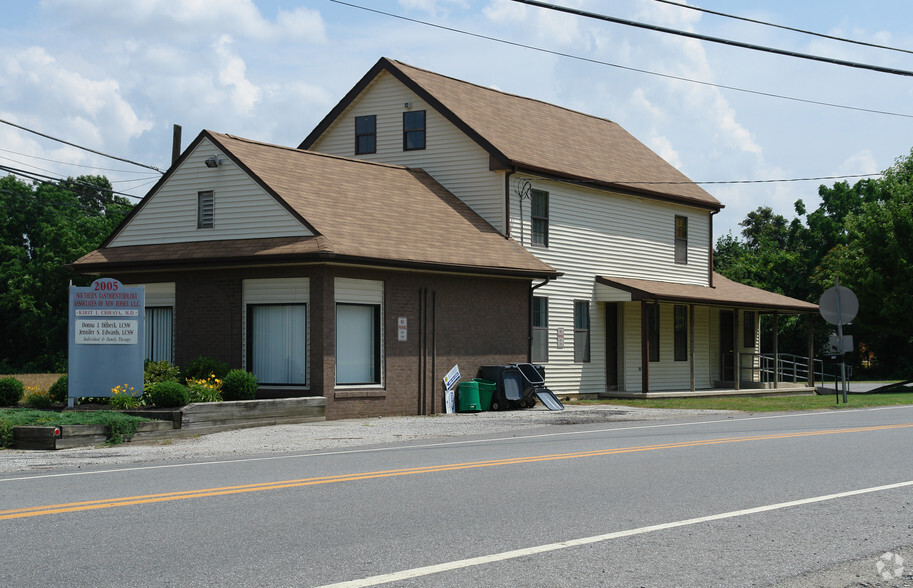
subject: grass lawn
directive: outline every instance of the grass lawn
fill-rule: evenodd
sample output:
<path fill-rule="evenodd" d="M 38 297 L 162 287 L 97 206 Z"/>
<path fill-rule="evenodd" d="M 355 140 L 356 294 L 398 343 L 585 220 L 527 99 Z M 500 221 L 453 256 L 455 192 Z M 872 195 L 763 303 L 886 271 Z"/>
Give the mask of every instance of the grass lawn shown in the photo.
<path fill-rule="evenodd" d="M 579 405 L 596 404 L 605 404 L 653 408 L 731 410 L 749 412 L 775 412 L 854 408 L 913 404 L 913 392 L 907 393 L 863 394 L 848 394 L 846 405 L 842 403 L 842 393 L 840 398 L 841 402 L 837 405 L 835 395 L 813 396 L 756 397 L 748 396 L 675 398 L 649 399 L 617 399 L 583 400 L 572 402 Z"/>

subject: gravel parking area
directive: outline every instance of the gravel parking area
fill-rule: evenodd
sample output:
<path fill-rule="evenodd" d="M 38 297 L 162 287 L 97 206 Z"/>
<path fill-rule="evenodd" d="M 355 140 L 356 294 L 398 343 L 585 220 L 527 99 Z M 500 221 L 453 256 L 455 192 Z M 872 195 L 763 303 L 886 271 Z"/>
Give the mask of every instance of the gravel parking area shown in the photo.
<path fill-rule="evenodd" d="M 242 429 L 193 437 L 52 451 L 20 450 L 0 450 L 0 473 L 151 462 L 189 460 L 300 451 L 331 450 L 425 439 L 438 440 L 512 431 L 520 431 L 576 424 L 627 421 L 649 421 L 710 414 L 726 414 L 730 411 L 648 409 L 609 405 L 587 406 L 569 405 L 562 411 L 549 411 L 543 408 L 513 411 L 451 414 L 445 415 L 362 418 Z"/>

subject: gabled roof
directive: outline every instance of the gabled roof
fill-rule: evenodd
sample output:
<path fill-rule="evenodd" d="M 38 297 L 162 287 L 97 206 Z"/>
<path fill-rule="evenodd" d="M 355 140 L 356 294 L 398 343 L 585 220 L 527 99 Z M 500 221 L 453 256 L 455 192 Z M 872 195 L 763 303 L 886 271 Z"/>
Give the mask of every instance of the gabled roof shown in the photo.
<path fill-rule="evenodd" d="M 70 265 L 74 270 L 86 272 L 138 269 L 144 267 L 175 267 L 221 263 L 236 263 L 332 261 L 420 269 L 534 277 L 557 277 L 559 273 L 498 231 L 421 170 L 338 157 L 248 140 L 230 135 L 204 131 L 146 197 L 150 198 L 158 187 L 179 170 L 182 160 L 201 139 L 206 137 L 310 229 L 315 236 L 257 239 L 256 226 L 251 226 L 251 239 L 111 247 L 104 245 Z"/>
<path fill-rule="evenodd" d="M 498 166 L 579 182 L 590 185 L 690 204 L 716 210 L 723 208 L 721 203 L 614 122 L 547 103 L 506 93 L 455 79 L 382 57 L 378 62 L 308 136 L 299 147 L 305 149 L 311 146 L 378 75 L 388 72 L 427 102 L 488 152 Z"/>
<path fill-rule="evenodd" d="M 797 312 L 812 313 L 818 311 L 818 305 L 735 282 L 713 271 L 713 287 L 662 282 L 649 280 L 609 277 L 596 277 L 597 283 L 630 293 L 632 301 L 650 300 L 744 307 L 787 312 Z"/>

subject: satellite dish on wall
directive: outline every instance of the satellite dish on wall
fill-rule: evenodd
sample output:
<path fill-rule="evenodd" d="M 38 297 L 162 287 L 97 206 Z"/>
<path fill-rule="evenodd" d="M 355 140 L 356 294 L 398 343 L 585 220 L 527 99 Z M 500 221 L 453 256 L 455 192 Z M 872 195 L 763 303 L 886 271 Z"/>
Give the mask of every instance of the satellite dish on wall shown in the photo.
<path fill-rule="evenodd" d="M 826 290 L 822 295 L 819 301 L 819 311 L 821 315 L 828 323 L 838 325 L 849 324 L 857 314 L 859 307 L 858 299 L 854 293 L 849 289 L 845 287 L 837 285 Z"/>

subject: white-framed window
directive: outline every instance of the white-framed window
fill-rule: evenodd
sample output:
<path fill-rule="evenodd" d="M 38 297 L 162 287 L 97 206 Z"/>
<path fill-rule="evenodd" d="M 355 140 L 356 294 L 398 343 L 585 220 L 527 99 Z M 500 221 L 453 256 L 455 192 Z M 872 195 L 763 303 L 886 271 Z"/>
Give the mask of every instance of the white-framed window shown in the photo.
<path fill-rule="evenodd" d="M 134 287 L 139 286 L 144 286 L 144 359 L 151 361 L 166 361 L 173 362 L 175 287 L 175 282 L 162 282 L 143 284 L 127 284 Z"/>
<path fill-rule="evenodd" d="M 688 258 L 688 218 L 684 216 L 675 215 L 674 240 L 674 260 L 676 264 L 687 264 Z"/>
<path fill-rule="evenodd" d="M 145 360 L 157 362 L 162 361 L 173 362 L 173 306 L 151 307 L 147 306 L 145 310 L 144 355 Z"/>
<path fill-rule="evenodd" d="M 532 321 L 532 340 L 531 359 L 535 362 L 548 362 L 548 298 L 533 296 Z"/>
<path fill-rule="evenodd" d="M 266 385 L 307 385 L 307 304 L 247 304 L 247 345 L 250 371 L 256 376 L 259 384 Z"/>
<path fill-rule="evenodd" d="M 531 193 L 531 244 L 548 247 L 549 211 L 549 192 L 532 188 Z"/>
<path fill-rule="evenodd" d="M 384 285 L 383 281 L 336 278 L 334 282 L 334 295 L 336 306 L 336 386 L 375 386 L 383 384 L 383 307 Z"/>
<path fill-rule="evenodd" d="M 260 385 L 307 387 L 309 383 L 309 279 L 305 277 L 287 278 L 246 279 L 242 281 L 243 347 L 243 367 L 255 375 Z"/>
<path fill-rule="evenodd" d="M 574 301 L 574 362 L 583 363 L 590 361 L 590 322 L 589 301 L 579 301 Z"/>

